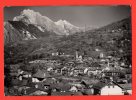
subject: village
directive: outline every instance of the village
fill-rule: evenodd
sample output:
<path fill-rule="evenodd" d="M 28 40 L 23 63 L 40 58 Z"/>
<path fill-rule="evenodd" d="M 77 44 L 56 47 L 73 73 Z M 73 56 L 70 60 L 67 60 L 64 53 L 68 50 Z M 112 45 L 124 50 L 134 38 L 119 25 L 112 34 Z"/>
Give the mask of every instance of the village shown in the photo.
<path fill-rule="evenodd" d="M 4 74 L 5 82 L 5 95 L 12 95 L 25 96 L 29 95 L 58 96 L 69 96 L 96 95 L 131 95 L 132 93 L 132 74 L 131 65 L 127 65 L 124 61 L 121 62 L 119 58 L 112 56 L 107 55 L 102 52 L 98 49 L 96 49 L 96 52 L 98 52 L 98 56 L 96 58 L 81 55 L 77 50 L 74 55 L 69 55 L 64 53 L 56 52 L 51 53 L 51 57 L 49 58 L 45 58 L 37 59 L 27 62 L 23 64 L 17 64 L 5 65 L 5 76 Z"/>

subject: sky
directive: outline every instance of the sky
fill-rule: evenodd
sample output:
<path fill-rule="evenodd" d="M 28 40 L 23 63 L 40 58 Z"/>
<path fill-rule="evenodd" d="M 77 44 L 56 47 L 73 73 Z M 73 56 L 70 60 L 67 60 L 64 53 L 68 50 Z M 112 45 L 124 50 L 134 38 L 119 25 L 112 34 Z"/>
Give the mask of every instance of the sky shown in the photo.
<path fill-rule="evenodd" d="M 115 22 L 121 20 L 130 16 L 131 16 L 131 8 L 128 6 L 38 6 L 40 7 L 34 6 L 15 6 L 13 7 L 5 7 L 4 10 L 4 21 L 11 20 L 13 20 L 14 17 L 20 15 L 20 12 L 24 10 L 25 9 L 30 9 L 40 13 L 45 16 L 49 17 L 51 20 L 56 21 L 61 20 L 59 19 L 66 20 L 72 24 L 79 27 L 89 26 L 92 27 L 99 27 L 107 25 L 113 22 Z"/>

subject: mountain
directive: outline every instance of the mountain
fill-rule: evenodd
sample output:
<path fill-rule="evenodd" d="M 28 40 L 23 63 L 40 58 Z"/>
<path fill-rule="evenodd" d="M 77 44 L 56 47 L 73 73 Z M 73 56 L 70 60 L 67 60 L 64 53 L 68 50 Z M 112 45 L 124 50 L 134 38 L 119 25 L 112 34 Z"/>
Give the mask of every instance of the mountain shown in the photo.
<path fill-rule="evenodd" d="M 43 27 L 37 25 L 31 24 L 26 23 L 22 21 L 7 21 L 9 22 L 5 22 L 4 25 L 4 41 L 5 45 L 9 43 L 19 42 L 23 40 L 35 39 L 39 38 L 52 36 L 56 36 L 57 35 L 53 32 L 48 31 Z"/>
<path fill-rule="evenodd" d="M 77 27 L 71 24 L 67 21 L 63 20 L 65 21 L 60 20 L 56 22 L 52 21 L 51 19 L 46 16 L 41 15 L 39 12 L 36 12 L 32 10 L 28 9 L 27 10 L 23 10 L 19 16 L 14 17 L 13 21 L 20 21 L 24 22 L 28 24 L 32 24 L 41 26 L 48 30 L 48 31 L 56 33 L 58 35 L 69 35 L 74 33 L 79 32 L 80 29 Z"/>
<path fill-rule="evenodd" d="M 125 62 L 131 63 L 132 52 L 131 47 L 132 49 L 131 43 L 132 45 L 131 32 L 131 18 L 127 18 L 120 21 L 115 22 L 105 26 L 97 29 L 91 30 L 84 32 L 80 32 L 76 34 L 60 37 L 44 37 L 39 39 L 35 39 L 20 41 L 19 43 L 15 43 L 11 45 L 5 45 L 5 62 L 13 61 L 13 62 L 17 60 L 27 58 L 27 57 L 34 58 L 38 57 L 38 55 L 43 56 L 50 54 L 53 52 L 59 51 L 63 52 L 67 54 L 73 54 L 73 56 L 78 49 L 78 51 L 79 53 L 84 56 L 85 55 L 93 57 L 96 57 L 98 52 L 96 50 L 97 48 L 101 51 L 105 53 L 107 54 L 105 55 L 110 55 L 121 58 L 126 60 Z M 60 23 L 61 22 L 62 28 L 65 21 L 60 21 Z M 12 52 L 12 59 L 10 58 L 11 54 Z"/>
<path fill-rule="evenodd" d="M 82 29 L 73 25 L 69 22 L 65 20 L 60 20 L 56 22 L 52 21 L 51 19 L 47 17 L 42 15 L 38 12 L 32 11 L 34 10 L 27 9 L 22 11 L 19 16 L 14 17 L 13 20 L 12 20 L 5 22 L 4 23 L 4 42 L 5 44 L 12 43 L 24 40 L 35 39 L 37 39 L 45 37 L 56 36 L 60 37 L 66 35 L 71 35 L 75 33 L 83 31 L 82 30 Z"/>
<path fill-rule="evenodd" d="M 65 20 L 60 20 L 54 23 L 56 24 L 56 25 L 60 27 L 64 30 L 66 31 L 63 31 L 67 34 L 65 35 L 70 35 L 75 33 L 83 31 L 81 30 L 82 29 L 78 27 L 73 25 L 69 22 Z"/>
<path fill-rule="evenodd" d="M 132 51 L 132 42 L 131 21 L 131 17 L 124 19 L 110 24 L 100 28 L 92 30 L 87 31 L 83 33 L 84 32 L 79 32 L 78 34 L 74 34 L 70 36 L 61 38 L 61 42 L 55 43 L 57 44 L 56 47 L 60 49 L 62 52 L 74 54 L 77 49 L 81 55 L 85 55 L 89 56 L 96 57 L 97 53 L 96 49 L 98 48 L 100 51 L 106 53 L 106 55 L 110 55 L 118 57 L 126 60 L 125 62 L 131 63 Z"/>
<path fill-rule="evenodd" d="M 76 44 L 78 45 L 83 43 L 84 44 L 82 45 L 87 44 L 88 44 L 89 47 L 90 47 L 89 45 L 95 45 L 95 47 L 100 47 L 104 49 L 104 47 L 107 51 L 108 49 L 108 48 L 109 44 L 113 44 L 118 41 L 119 42 L 123 41 L 122 42 L 122 44 L 124 40 L 129 41 L 130 41 L 131 44 L 131 18 L 128 18 L 124 19 L 120 21 L 115 22 L 100 28 L 92 30 L 87 31 L 83 33 L 84 32 L 77 33 L 79 34 L 74 34 L 65 38 L 62 38 L 62 41 L 72 41 Z M 108 45 L 107 47 L 103 46 L 107 44 Z M 84 46 L 82 46 L 79 46 L 80 48 Z M 112 47 L 109 47 L 110 50 L 111 48 Z M 119 45 L 118 42 L 117 45 Z M 113 48 L 114 50 L 115 48 L 115 47 Z M 65 42 L 68 43 L 70 42 Z M 81 41 L 82 43 L 80 43 Z"/>

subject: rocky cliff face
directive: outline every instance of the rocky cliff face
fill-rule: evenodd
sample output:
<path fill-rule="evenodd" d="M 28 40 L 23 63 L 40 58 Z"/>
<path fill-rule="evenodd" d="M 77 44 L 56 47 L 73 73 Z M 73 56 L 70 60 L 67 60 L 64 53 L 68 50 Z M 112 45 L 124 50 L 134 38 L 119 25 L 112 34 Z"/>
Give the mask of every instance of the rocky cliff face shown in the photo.
<path fill-rule="evenodd" d="M 4 40 L 5 44 L 10 43 L 18 42 L 24 40 L 36 39 L 44 37 L 54 36 L 57 35 L 53 32 L 48 31 L 43 27 L 36 25 L 32 24 L 28 24 L 24 22 L 20 21 L 7 21 L 9 22 L 5 22 L 4 27 Z"/>
<path fill-rule="evenodd" d="M 49 18 L 45 16 L 43 16 L 38 12 L 36 12 L 32 10 L 26 9 L 28 10 L 23 10 L 19 16 L 14 17 L 13 21 L 22 21 L 28 24 L 32 24 L 41 26 L 45 28 L 49 31 L 55 32 L 57 35 L 67 35 L 72 34 L 79 31 L 81 29 L 77 27 L 69 23 L 69 22 L 65 20 L 61 21 L 63 20 L 60 20 L 56 22 L 53 21 Z"/>
<path fill-rule="evenodd" d="M 83 29 L 73 25 L 67 21 L 65 20 L 60 20 L 56 22 L 53 21 L 49 18 L 45 16 L 43 16 L 38 12 L 32 11 L 34 10 L 27 9 L 22 11 L 19 16 L 14 17 L 12 21 L 8 21 L 4 23 L 4 38 L 5 44 L 19 41 L 23 40 L 27 40 L 41 38 L 50 36 L 54 36 L 59 35 L 57 36 L 71 35 L 78 32 L 81 32 Z"/>

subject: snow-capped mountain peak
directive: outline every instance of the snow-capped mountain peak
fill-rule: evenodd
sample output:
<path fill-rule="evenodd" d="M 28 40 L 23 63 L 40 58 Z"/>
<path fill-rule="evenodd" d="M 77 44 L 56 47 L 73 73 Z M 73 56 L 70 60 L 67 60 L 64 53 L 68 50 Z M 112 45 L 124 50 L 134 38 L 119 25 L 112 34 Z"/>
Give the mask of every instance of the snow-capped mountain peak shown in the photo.
<path fill-rule="evenodd" d="M 73 25 L 69 22 L 65 20 L 58 20 L 58 21 L 54 23 L 57 25 L 59 25 L 64 27 L 65 25 L 73 27 L 80 28 L 78 27 Z"/>
<path fill-rule="evenodd" d="M 39 12 L 35 12 L 35 11 L 28 9 L 26 9 L 22 11 L 19 16 L 14 17 L 13 20 L 14 21 L 21 21 L 19 20 L 24 21 L 30 24 L 37 24 L 35 25 L 39 24 L 43 24 L 42 20 L 43 21 L 46 21 L 47 23 L 51 22 L 49 23 L 54 22 L 52 20 L 45 16 L 42 16 Z"/>
<path fill-rule="evenodd" d="M 65 20 L 59 20 L 56 22 L 52 21 L 51 19 L 46 16 L 41 15 L 39 12 L 35 12 L 35 11 L 28 9 L 26 9 L 22 11 L 19 16 L 14 17 L 13 21 L 22 21 L 28 24 L 32 24 L 39 27 L 37 28 L 40 28 L 41 31 L 41 29 L 40 26 L 45 28 L 47 30 L 51 32 L 53 32 L 59 35 L 68 35 L 73 34 L 77 32 L 79 32 L 80 28 L 71 24 L 71 23 Z M 43 30 L 42 30 L 43 32 L 45 31 Z"/>

